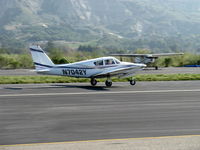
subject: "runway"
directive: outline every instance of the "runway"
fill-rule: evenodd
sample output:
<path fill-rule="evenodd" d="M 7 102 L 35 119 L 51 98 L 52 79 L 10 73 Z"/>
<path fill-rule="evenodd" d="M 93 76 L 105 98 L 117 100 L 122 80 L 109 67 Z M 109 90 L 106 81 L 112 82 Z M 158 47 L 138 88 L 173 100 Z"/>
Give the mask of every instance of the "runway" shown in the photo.
<path fill-rule="evenodd" d="M 87 83 L 55 84 L 39 84 L 17 85 L 0 85 L 0 145 L 58 142 L 107 139 L 139 138 L 148 137 L 190 135 L 200 135 L 200 81 L 171 81 L 169 82 L 138 82 L 136 86 L 132 87 L 127 83 L 113 83 L 113 88 L 106 88 L 102 82 L 96 87 L 92 87 Z"/>
<path fill-rule="evenodd" d="M 144 70 L 136 72 L 138 73 L 136 74 L 200 74 L 200 70 L 199 67 L 167 67 L 165 68 L 160 68 L 157 70 L 154 69 L 156 68 L 145 68 Z M 35 69 L 10 69 L 4 70 L 0 69 L 0 76 L 20 76 L 18 75 L 27 76 L 35 76 L 35 75 L 39 76 L 39 74 L 38 74 L 33 70 Z"/>

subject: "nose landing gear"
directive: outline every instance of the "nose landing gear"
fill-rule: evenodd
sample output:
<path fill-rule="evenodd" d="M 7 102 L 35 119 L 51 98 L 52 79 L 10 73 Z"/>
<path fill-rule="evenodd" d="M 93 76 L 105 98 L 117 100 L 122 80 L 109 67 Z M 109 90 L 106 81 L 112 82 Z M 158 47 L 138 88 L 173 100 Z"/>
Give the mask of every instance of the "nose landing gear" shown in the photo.
<path fill-rule="evenodd" d="M 136 80 L 134 79 L 130 79 L 132 80 L 128 80 L 130 81 L 130 85 L 134 86 L 136 84 Z"/>

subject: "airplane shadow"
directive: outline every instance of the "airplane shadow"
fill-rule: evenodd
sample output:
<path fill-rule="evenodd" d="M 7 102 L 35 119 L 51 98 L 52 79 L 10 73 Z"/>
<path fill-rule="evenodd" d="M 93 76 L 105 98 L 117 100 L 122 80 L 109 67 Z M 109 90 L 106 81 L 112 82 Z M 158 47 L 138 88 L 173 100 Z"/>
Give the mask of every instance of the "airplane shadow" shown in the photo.
<path fill-rule="evenodd" d="M 55 84 L 57 85 L 52 85 L 54 89 L 55 87 L 66 88 L 80 88 L 89 90 L 100 91 L 110 91 L 110 90 L 115 88 L 119 88 L 120 86 L 113 85 L 112 87 L 108 87 L 99 85 L 95 86 L 87 85 L 63 85 Z"/>
<path fill-rule="evenodd" d="M 3 89 L 14 90 L 23 90 L 23 88 L 18 88 L 10 87 L 6 87 Z"/>
<path fill-rule="evenodd" d="M 43 86 L 43 85 L 36 87 L 4 87 L 4 89 L 11 90 L 17 90 L 32 89 L 49 89 L 58 88 L 56 89 L 63 88 L 77 88 L 89 90 L 94 91 L 109 91 L 114 88 L 118 88 L 118 86 L 115 86 L 109 87 L 98 85 L 100 86 L 96 85 L 98 86 L 82 85 L 74 85 L 66 84 L 68 85 L 62 84 L 51 84 L 48 86 Z"/>

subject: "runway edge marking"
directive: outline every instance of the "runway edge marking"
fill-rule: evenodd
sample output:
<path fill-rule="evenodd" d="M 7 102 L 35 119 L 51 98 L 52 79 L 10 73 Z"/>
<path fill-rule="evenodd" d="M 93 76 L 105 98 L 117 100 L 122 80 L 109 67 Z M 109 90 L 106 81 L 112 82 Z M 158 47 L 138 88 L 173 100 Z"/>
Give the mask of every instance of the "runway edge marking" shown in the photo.
<path fill-rule="evenodd" d="M 196 137 L 200 137 L 200 135 L 180 135 L 178 136 L 165 136 L 155 137 L 151 137 L 135 138 L 130 138 L 114 139 L 107 139 L 91 140 L 75 141 L 70 141 L 60 142 L 56 142 L 42 143 L 38 143 L 22 144 L 6 145 L 0 145 L 0 147 L 10 147 L 25 146 L 29 146 L 44 145 L 51 144 L 49 145 L 60 144 L 70 144 L 70 143 L 72 144 L 88 142 L 103 142 L 116 141 L 120 141 L 135 140 L 146 140 L 150 139 L 148 140 L 159 139 L 174 138 L 183 138 Z"/>

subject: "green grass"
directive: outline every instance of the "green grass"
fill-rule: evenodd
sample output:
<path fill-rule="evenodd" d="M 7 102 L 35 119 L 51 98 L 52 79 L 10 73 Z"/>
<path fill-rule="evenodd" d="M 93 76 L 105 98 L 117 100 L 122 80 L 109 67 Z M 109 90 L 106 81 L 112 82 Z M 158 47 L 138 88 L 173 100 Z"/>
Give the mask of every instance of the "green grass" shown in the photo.
<path fill-rule="evenodd" d="M 84 82 L 89 82 L 90 80 L 91 79 L 73 78 L 69 77 L 53 76 L 0 76 L 0 84 L 19 84 L 38 83 L 65 83 Z M 135 77 L 137 81 L 175 81 L 192 80 L 200 80 L 200 74 L 156 74 L 154 75 L 147 74 L 143 75 L 136 75 Z M 113 82 L 123 82 L 128 81 L 128 79 L 124 79 L 112 78 Z M 104 79 L 98 79 L 98 81 L 103 82 L 106 80 Z"/>

